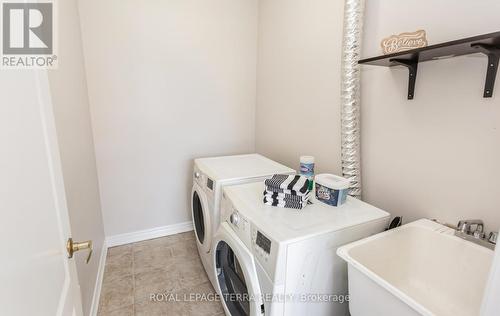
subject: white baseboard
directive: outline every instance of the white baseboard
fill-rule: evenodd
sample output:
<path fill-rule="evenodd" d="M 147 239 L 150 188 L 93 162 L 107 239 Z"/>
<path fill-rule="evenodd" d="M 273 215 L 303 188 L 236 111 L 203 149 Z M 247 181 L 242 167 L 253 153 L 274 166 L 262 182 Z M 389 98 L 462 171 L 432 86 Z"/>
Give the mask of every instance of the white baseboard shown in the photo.
<path fill-rule="evenodd" d="M 102 247 L 99 262 L 97 276 L 93 294 L 92 303 L 89 315 L 92 316 L 97 316 L 99 304 L 100 295 L 102 286 L 104 273 L 108 247 L 107 246 L 106 241 L 104 241 Z"/>
<path fill-rule="evenodd" d="M 145 230 L 128 233 L 111 236 L 106 237 L 106 241 L 107 247 L 112 247 L 142 241 L 171 235 L 186 232 L 193 230 L 193 225 L 192 221 L 188 221 L 190 222 L 185 222 L 176 224 L 159 227 Z"/>

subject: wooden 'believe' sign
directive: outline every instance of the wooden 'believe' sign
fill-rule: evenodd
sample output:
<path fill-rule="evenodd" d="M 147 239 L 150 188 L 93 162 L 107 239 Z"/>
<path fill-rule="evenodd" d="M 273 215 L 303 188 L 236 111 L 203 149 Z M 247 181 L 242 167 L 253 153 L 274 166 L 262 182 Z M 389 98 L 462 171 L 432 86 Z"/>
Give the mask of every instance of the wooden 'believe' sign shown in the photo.
<path fill-rule="evenodd" d="M 426 47 L 428 44 L 425 30 L 417 30 L 419 31 L 408 33 L 402 33 L 397 35 L 393 35 L 389 37 L 382 40 L 381 45 L 384 54 L 390 54 L 413 49 L 418 48 Z"/>

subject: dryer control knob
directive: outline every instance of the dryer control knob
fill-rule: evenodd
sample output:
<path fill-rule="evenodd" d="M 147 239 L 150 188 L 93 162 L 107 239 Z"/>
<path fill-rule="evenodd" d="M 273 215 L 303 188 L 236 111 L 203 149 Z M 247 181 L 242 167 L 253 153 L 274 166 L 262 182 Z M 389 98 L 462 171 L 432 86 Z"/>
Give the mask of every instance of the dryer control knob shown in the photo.
<path fill-rule="evenodd" d="M 230 222 L 234 225 L 238 225 L 239 221 L 239 217 L 237 213 L 235 212 L 231 214 L 230 218 Z"/>
<path fill-rule="evenodd" d="M 201 175 L 199 172 L 195 172 L 194 176 L 195 176 L 196 179 L 199 179 Z"/>

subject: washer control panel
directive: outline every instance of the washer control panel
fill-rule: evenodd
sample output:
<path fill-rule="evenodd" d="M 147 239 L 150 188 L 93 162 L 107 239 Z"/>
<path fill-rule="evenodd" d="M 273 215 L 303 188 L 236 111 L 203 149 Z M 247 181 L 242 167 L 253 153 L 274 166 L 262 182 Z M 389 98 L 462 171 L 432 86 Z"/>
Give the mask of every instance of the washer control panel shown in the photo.
<path fill-rule="evenodd" d="M 287 266 L 282 261 L 286 259 L 285 256 L 279 256 L 282 250 L 279 243 L 274 240 L 267 234 L 256 226 L 252 225 L 251 229 L 252 245 L 251 249 L 253 254 L 255 258 L 261 265 L 263 269 L 267 272 L 268 276 L 276 282 L 281 282 L 280 271 L 276 270 L 280 263 L 281 262 L 281 266 Z"/>
<path fill-rule="evenodd" d="M 206 186 L 207 177 L 195 166 L 194 168 L 193 175 L 193 182 L 197 182 L 196 183 L 203 188 Z"/>
<path fill-rule="evenodd" d="M 287 253 L 282 248 L 279 243 L 274 240 L 264 231 L 256 226 L 238 210 L 227 196 L 224 193 L 222 197 L 221 222 L 227 223 L 232 230 L 250 251 L 253 255 L 255 260 L 259 262 L 270 278 L 277 282 L 283 282 L 282 271 L 276 270 L 279 265 L 286 267 L 285 261 L 286 259 L 284 255 L 278 255 L 282 252 Z"/>
<path fill-rule="evenodd" d="M 271 240 L 269 239 L 265 236 L 259 231 L 257 231 L 256 239 L 255 241 L 256 245 L 260 247 L 267 255 L 269 255 L 271 251 Z"/>
<path fill-rule="evenodd" d="M 240 240 L 244 243 L 246 247 L 250 249 L 251 243 L 250 228 L 250 224 L 248 220 L 243 216 L 239 212 L 225 196 L 223 196 L 222 220 L 227 222 L 232 229 L 238 236 Z"/>
<path fill-rule="evenodd" d="M 256 256 L 260 258 L 264 262 L 268 262 L 271 255 L 272 246 L 272 241 L 267 237 L 260 231 L 254 228 L 252 228 L 252 241 L 253 251 Z"/>
<path fill-rule="evenodd" d="M 215 195 L 216 183 L 212 180 L 205 174 L 202 172 L 195 166 L 193 172 L 193 184 L 196 184 L 195 183 L 200 187 L 203 192 L 198 192 L 198 194 L 204 194 L 208 200 L 208 204 L 214 203 L 213 200 Z"/>

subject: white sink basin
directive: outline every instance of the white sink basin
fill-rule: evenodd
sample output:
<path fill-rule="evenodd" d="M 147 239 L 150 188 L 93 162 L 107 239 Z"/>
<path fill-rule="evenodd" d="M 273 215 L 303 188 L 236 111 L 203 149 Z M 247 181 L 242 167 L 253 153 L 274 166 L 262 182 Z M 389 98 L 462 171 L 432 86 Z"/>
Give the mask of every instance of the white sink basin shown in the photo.
<path fill-rule="evenodd" d="M 483 296 L 494 254 L 492 250 L 455 237 L 452 229 L 425 219 L 346 245 L 338 249 L 338 255 L 348 262 L 349 291 L 350 295 L 350 311 L 352 316 L 371 316 L 375 315 L 394 316 L 416 315 L 463 316 L 479 315 Z"/>

